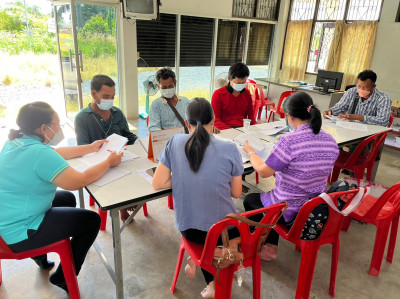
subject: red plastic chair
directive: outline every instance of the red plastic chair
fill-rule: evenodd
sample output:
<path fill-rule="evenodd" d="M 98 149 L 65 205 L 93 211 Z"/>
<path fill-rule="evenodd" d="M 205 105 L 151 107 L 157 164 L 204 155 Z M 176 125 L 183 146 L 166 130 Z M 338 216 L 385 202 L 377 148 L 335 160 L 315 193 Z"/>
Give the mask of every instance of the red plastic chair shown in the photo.
<path fill-rule="evenodd" d="M 281 94 L 278 104 L 276 108 L 272 108 L 271 107 L 270 112 L 267 122 L 270 122 L 271 116 L 272 115 L 274 122 L 274 115 L 277 114 L 279 115 L 282 120 L 285 116 L 284 109 L 283 111 L 282 105 L 283 101 L 288 97 L 294 93 L 299 92 L 297 91 L 286 91 Z"/>
<path fill-rule="evenodd" d="M 16 253 L 13 252 L 4 241 L 1 237 L 0 240 L 0 259 L 15 259 L 20 260 L 37 256 L 53 252 L 57 253 L 60 257 L 62 267 L 66 283 L 68 288 L 69 294 L 72 299 L 80 299 L 80 294 L 75 269 L 71 248 L 70 239 L 65 239 L 44 247 L 32 250 Z M 0 265 L 0 285 L 2 282 L 1 263 Z"/>
<path fill-rule="evenodd" d="M 362 202 L 355 211 L 348 216 L 342 226 L 342 230 L 347 231 L 351 223 L 352 218 L 375 225 L 377 228 L 373 253 L 370 265 L 369 275 L 375 276 L 379 275 L 390 227 L 391 227 L 391 231 L 389 243 L 386 260 L 390 263 L 392 263 L 396 242 L 400 212 L 400 182 L 387 189 L 379 198 L 369 195 L 364 198 Z"/>
<path fill-rule="evenodd" d="M 268 106 L 272 106 L 273 109 L 275 107 L 275 103 L 267 100 L 269 99 L 264 97 L 264 91 L 261 86 L 258 85 L 254 83 L 254 84 L 250 82 L 247 82 L 246 86 L 249 90 L 252 97 L 254 115 L 257 116 L 258 121 L 261 117 L 262 109 L 265 105 L 267 110 Z"/>
<path fill-rule="evenodd" d="M 367 169 L 367 173 L 366 180 L 370 181 L 371 179 L 376 158 L 383 143 L 389 131 L 378 133 L 368 137 L 361 142 L 357 147 L 353 153 L 340 150 L 338 158 L 335 163 L 329 182 L 332 184 L 333 182 L 337 181 L 341 169 L 346 169 L 354 172 L 354 177 L 356 178 L 363 179 L 364 175 L 365 169 Z M 370 151 L 362 156 L 361 154 L 366 146 L 372 142 Z"/>
<path fill-rule="evenodd" d="M 197 244 L 191 242 L 182 237 L 178 257 L 174 278 L 170 290 L 173 295 L 176 284 L 178 279 L 185 251 L 190 255 L 195 262 L 197 266 L 201 267 L 211 273 L 215 273 L 216 269 L 212 264 L 215 248 L 219 237 L 223 229 L 231 226 L 235 226 L 239 229 L 241 237 L 241 250 L 244 256 L 243 267 L 252 267 L 253 283 L 253 298 L 260 298 L 261 286 L 261 265 L 258 253 L 259 241 L 262 234 L 266 228 L 261 227 L 257 227 L 253 233 L 250 232 L 248 223 L 239 222 L 235 219 L 224 219 L 214 224 L 210 229 L 204 246 Z M 236 264 L 219 271 L 218 275 L 219 279 L 215 282 L 216 291 L 215 296 L 216 299 L 227 298 L 231 298 L 233 275 L 240 264 Z M 241 216 L 248 217 L 260 213 L 267 213 L 260 222 L 266 224 L 271 224 L 276 222 L 281 212 L 287 205 L 285 202 L 272 206 L 240 214 Z"/>
<path fill-rule="evenodd" d="M 390 117 L 389 122 L 387 127 L 391 128 L 390 127 L 392 126 L 394 119 L 394 118 L 393 114 L 390 114 Z"/>
<path fill-rule="evenodd" d="M 314 271 L 318 253 L 320 246 L 328 244 L 332 244 L 331 274 L 329 291 L 330 295 L 334 297 L 335 286 L 338 262 L 340 244 L 339 237 L 340 229 L 345 218 L 342 214 L 338 213 L 329 206 L 329 214 L 327 222 L 319 237 L 314 240 L 305 240 L 301 239 L 302 231 L 309 216 L 315 207 L 325 202 L 321 197 L 317 197 L 305 203 L 300 210 L 291 229 L 289 231 L 286 226 L 278 223 L 274 230 L 283 238 L 295 244 L 297 250 L 302 250 L 296 294 L 296 298 L 309 298 Z M 346 208 L 360 189 L 354 189 L 349 191 L 339 192 L 329 194 L 335 204 L 337 205 L 337 200 L 339 196 L 347 201 Z"/>

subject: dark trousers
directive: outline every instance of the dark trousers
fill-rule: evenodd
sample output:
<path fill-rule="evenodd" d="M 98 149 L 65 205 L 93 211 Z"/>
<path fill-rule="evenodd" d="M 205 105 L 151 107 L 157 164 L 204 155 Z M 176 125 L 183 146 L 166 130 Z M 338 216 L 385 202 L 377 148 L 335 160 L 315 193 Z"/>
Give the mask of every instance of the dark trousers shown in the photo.
<path fill-rule="evenodd" d="M 181 231 L 182 236 L 189 241 L 197 244 L 204 245 L 206 240 L 207 234 L 208 232 L 195 229 L 187 229 L 189 230 Z M 228 229 L 229 240 L 230 239 L 234 239 L 232 238 L 240 237 L 240 233 L 238 229 L 235 227 L 234 228 Z M 207 285 L 214 280 L 214 276 L 210 273 L 202 268 L 201 269 L 204 277 L 207 284 Z M 217 242 L 217 246 L 222 245 L 222 240 L 221 236 L 220 236 Z"/>
<path fill-rule="evenodd" d="M 261 200 L 261 194 L 257 193 L 252 193 L 247 195 L 246 194 L 243 204 L 246 211 L 256 210 L 257 209 L 264 208 L 264 206 Z M 274 230 L 272 228 L 266 239 L 265 243 L 271 244 L 274 245 L 278 245 L 279 239 L 279 234 Z M 277 223 L 284 224 L 289 230 L 294 223 L 295 217 L 291 222 L 287 223 L 282 216 Z M 248 218 L 254 221 L 259 222 L 263 219 L 263 214 L 257 214 L 250 217 Z"/>
<path fill-rule="evenodd" d="M 98 214 L 92 211 L 76 208 L 76 201 L 75 197 L 71 192 L 65 191 L 57 191 L 52 204 L 52 208 L 46 212 L 42 222 L 37 230 L 28 230 L 28 239 L 9 245 L 10 249 L 15 252 L 20 252 L 40 248 L 67 238 L 71 238 L 71 244 L 76 273 L 78 275 L 87 253 L 97 236 L 100 226 L 100 218 Z M 64 278 L 61 266 L 61 263 L 56 271 L 56 276 L 60 279 Z"/>

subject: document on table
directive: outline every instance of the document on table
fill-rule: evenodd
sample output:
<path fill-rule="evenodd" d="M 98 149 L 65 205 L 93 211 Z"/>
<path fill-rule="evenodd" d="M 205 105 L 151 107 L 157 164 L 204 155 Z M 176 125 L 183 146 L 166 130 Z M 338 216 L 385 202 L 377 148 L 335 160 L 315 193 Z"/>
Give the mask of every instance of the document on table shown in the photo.
<path fill-rule="evenodd" d="M 266 130 L 283 127 L 287 127 L 286 126 L 285 120 L 281 120 L 279 121 L 267 123 L 263 123 L 254 125 L 251 127 L 254 127 L 260 130 Z"/>
<path fill-rule="evenodd" d="M 254 150 L 261 159 L 265 161 L 268 157 L 271 152 L 273 147 L 273 143 L 263 143 L 259 137 L 258 137 L 256 132 L 254 132 L 250 131 L 250 132 L 240 134 L 234 139 L 235 143 L 240 145 L 239 150 L 242 154 L 242 158 L 246 157 L 248 161 L 249 159 L 248 154 L 244 152 L 242 148 L 244 145 L 246 140 L 247 140 L 249 144 Z"/>
<path fill-rule="evenodd" d="M 148 152 L 149 138 L 147 135 L 146 137 L 142 137 L 138 138 L 139 141 L 145 150 L 147 152 Z"/>
<path fill-rule="evenodd" d="M 144 169 L 140 170 L 136 170 L 137 173 L 145 180 L 151 185 L 152 185 L 153 176 L 151 176 L 146 170 L 148 169 Z"/>
<path fill-rule="evenodd" d="M 331 121 L 335 123 L 336 121 L 340 120 L 337 116 L 331 115 L 332 116 L 326 115 L 325 117 Z"/>
<path fill-rule="evenodd" d="M 286 130 L 289 128 L 286 126 L 282 126 L 280 127 L 276 127 L 269 129 L 263 129 L 258 132 L 260 133 L 268 136 L 272 136 L 277 134 L 281 132 L 282 131 Z"/>
<path fill-rule="evenodd" d="M 216 134 L 214 134 L 214 135 L 216 139 L 221 141 L 230 142 L 236 145 L 240 153 L 242 158 L 242 162 L 245 163 L 249 161 L 249 158 L 248 154 L 244 152 L 241 145 L 232 140 L 228 138 L 221 137 L 220 135 Z"/>
<path fill-rule="evenodd" d="M 124 149 L 123 152 L 123 156 L 121 160 L 121 163 L 128 162 L 133 160 L 137 158 L 139 158 L 139 156 L 133 153 L 126 149 Z"/>
<path fill-rule="evenodd" d="M 336 126 L 347 129 L 350 129 L 362 131 L 368 131 L 367 125 L 365 124 L 360 123 L 356 122 L 345 121 L 341 120 L 337 120 L 336 122 Z"/>
<path fill-rule="evenodd" d="M 88 168 L 98 164 L 106 160 L 110 154 L 110 152 L 114 152 L 119 153 L 127 143 L 128 139 L 114 133 L 115 134 L 113 134 L 106 138 L 109 142 L 103 144 L 103 145 L 98 152 L 89 154 L 81 157 L 77 158 L 81 163 L 85 164 Z"/>
<path fill-rule="evenodd" d="M 105 175 L 98 180 L 93 183 L 95 185 L 101 187 L 122 177 L 127 175 L 131 173 L 131 171 L 118 167 L 113 167 L 115 168 L 110 168 Z"/>

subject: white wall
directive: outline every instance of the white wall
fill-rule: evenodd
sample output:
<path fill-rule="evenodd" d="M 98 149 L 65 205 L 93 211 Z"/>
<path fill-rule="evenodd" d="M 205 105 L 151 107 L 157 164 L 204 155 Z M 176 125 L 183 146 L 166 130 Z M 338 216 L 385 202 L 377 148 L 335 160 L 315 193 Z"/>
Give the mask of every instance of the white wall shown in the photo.
<path fill-rule="evenodd" d="M 383 5 L 381 18 L 378 26 L 374 52 L 371 65 L 371 69 L 375 71 L 378 75 L 377 88 L 388 94 L 393 100 L 400 100 L 400 23 L 396 23 L 395 20 L 396 14 L 399 7 L 399 1 L 390 0 L 386 0 Z"/>
<path fill-rule="evenodd" d="M 178 14 L 204 17 L 223 18 L 231 18 L 232 12 L 233 0 L 173 0 L 161 0 L 162 5 L 160 8 L 160 12 L 165 13 Z"/>

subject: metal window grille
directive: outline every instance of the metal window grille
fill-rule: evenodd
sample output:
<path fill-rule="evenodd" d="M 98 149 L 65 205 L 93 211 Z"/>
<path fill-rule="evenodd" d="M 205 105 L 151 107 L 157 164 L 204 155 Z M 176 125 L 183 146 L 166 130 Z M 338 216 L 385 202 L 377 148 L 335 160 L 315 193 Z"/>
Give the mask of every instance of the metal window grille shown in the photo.
<path fill-rule="evenodd" d="M 342 20 L 344 17 L 346 6 L 346 0 L 320 0 L 318 7 L 317 20 Z"/>
<path fill-rule="evenodd" d="M 254 17 L 254 15 L 256 4 L 256 0 L 234 0 L 233 5 L 233 11 L 232 15 L 238 17 L 250 17 L 250 18 Z"/>
<path fill-rule="evenodd" d="M 257 18 L 268 20 L 277 20 L 278 18 L 278 11 L 279 1 L 277 0 L 258 0 L 257 2 L 256 17 Z"/>
<path fill-rule="evenodd" d="M 316 73 L 320 69 L 325 69 L 327 61 L 329 54 L 330 48 L 334 35 L 334 26 L 335 26 L 333 22 L 316 22 L 314 28 L 307 67 L 307 72 Z"/>
<path fill-rule="evenodd" d="M 381 9 L 382 5 L 382 0 L 350 0 L 347 17 L 345 18 L 348 20 L 366 20 L 375 21 L 379 19 Z"/>
<path fill-rule="evenodd" d="M 316 4 L 316 0 L 293 0 L 291 9 L 290 20 L 310 20 L 314 19 L 315 8 Z"/>

